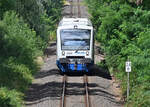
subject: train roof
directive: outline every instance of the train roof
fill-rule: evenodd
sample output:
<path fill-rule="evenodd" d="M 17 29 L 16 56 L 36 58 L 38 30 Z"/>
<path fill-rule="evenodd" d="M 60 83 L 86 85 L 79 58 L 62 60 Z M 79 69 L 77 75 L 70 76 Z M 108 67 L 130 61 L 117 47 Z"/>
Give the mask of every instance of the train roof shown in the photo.
<path fill-rule="evenodd" d="M 60 21 L 59 26 L 64 26 L 73 25 L 77 25 L 80 26 L 78 25 L 87 26 L 92 26 L 92 24 L 90 20 L 86 18 L 64 18 Z"/>

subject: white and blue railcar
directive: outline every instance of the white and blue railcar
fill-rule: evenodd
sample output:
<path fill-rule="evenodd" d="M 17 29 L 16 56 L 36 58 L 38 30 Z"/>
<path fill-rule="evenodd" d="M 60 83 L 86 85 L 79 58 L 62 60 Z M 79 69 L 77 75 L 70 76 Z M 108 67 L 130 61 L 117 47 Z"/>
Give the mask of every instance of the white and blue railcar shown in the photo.
<path fill-rule="evenodd" d="M 57 58 L 56 63 L 62 74 L 63 73 L 70 71 L 82 71 L 89 72 L 89 67 L 93 65 L 94 63 L 94 44 L 93 27 L 91 21 L 86 18 L 63 18 L 60 22 L 57 31 Z"/>

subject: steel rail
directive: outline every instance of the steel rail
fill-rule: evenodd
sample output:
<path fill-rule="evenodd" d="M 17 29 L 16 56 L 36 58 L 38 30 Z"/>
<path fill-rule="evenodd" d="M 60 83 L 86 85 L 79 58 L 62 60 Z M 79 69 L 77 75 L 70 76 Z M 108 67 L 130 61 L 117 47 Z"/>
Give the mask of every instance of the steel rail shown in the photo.
<path fill-rule="evenodd" d="M 78 6 L 78 18 L 81 18 L 81 13 L 80 6 L 80 2 L 81 1 L 77 0 L 78 4 L 77 2 Z"/>
<path fill-rule="evenodd" d="M 84 79 L 85 91 L 85 103 L 86 107 L 91 107 L 90 97 L 89 97 L 88 84 L 88 78 L 86 74 L 84 75 Z"/>
<path fill-rule="evenodd" d="M 63 86 L 62 95 L 60 107 L 65 107 L 66 105 L 66 99 L 65 95 L 66 93 L 66 89 L 67 77 L 65 74 L 63 77 Z"/>
<path fill-rule="evenodd" d="M 88 83 L 88 78 L 86 74 L 83 76 L 83 81 L 85 92 L 85 107 L 91 107 L 90 97 L 89 96 Z M 67 75 L 64 75 L 63 78 L 63 84 L 62 95 L 60 105 L 60 107 L 66 107 L 66 94 L 65 96 L 66 92 L 66 88 L 67 80 Z"/>
<path fill-rule="evenodd" d="M 70 0 L 70 18 L 74 17 L 73 16 L 73 0 Z"/>

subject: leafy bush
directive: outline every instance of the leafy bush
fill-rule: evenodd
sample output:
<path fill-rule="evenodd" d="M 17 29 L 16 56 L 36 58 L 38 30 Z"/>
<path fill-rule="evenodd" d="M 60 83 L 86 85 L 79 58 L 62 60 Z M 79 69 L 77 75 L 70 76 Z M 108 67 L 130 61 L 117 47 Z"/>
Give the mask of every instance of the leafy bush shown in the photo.
<path fill-rule="evenodd" d="M 1 0 L 0 3 L 0 9 L 1 7 L 0 14 L 0 19 L 4 18 L 3 17 L 3 15 L 6 11 L 13 10 L 23 18 L 24 22 L 26 22 L 29 26 L 30 28 L 35 30 L 36 31 L 36 35 L 40 37 L 43 42 L 44 43 L 40 43 L 39 46 L 42 50 L 45 49 L 46 46 L 49 40 L 50 32 L 56 30 L 56 25 L 60 19 L 61 17 L 61 10 L 63 6 L 63 0 L 46 0 L 42 1 L 32 0 Z"/>
<path fill-rule="evenodd" d="M 6 60 L 0 60 L 4 62 L 0 64 L 0 86 L 9 87 L 11 89 L 18 89 L 16 90 L 21 91 L 23 92 L 32 81 L 31 69 L 30 71 L 25 65 L 21 64 L 20 64 L 16 62 L 15 62 L 14 58 L 11 57 L 9 58 L 5 61 Z"/>
<path fill-rule="evenodd" d="M 15 90 L 11 90 L 11 91 L 6 88 L 0 88 L 0 106 L 3 107 L 21 107 L 22 105 L 22 101 L 21 97 L 22 95 L 16 91 Z"/>
<path fill-rule="evenodd" d="M 54 34 L 52 38 L 55 38 L 55 32 L 58 21 L 61 17 L 61 9 L 63 5 L 63 4 L 62 0 L 49 0 L 40 1 L 34 0 L 0 0 L 0 107 L 21 107 L 23 103 L 22 99 L 23 97 L 22 93 L 28 88 L 29 84 L 31 84 L 33 78 L 32 76 L 38 69 L 39 68 L 38 63 L 38 57 L 39 59 L 43 52 L 42 52 L 46 47 L 50 38 L 50 34 Z"/>
<path fill-rule="evenodd" d="M 42 55 L 41 51 L 38 49 L 36 41 L 37 41 L 36 35 L 35 31 L 31 30 L 24 22 L 21 18 L 18 18 L 18 17 L 14 11 L 9 11 L 11 12 L 6 12 L 2 21 L 0 21 L 0 87 L 2 90 L 3 95 L 0 92 L 0 106 L 5 107 L 20 107 L 21 103 L 21 96 L 17 93 L 24 92 L 26 88 L 27 89 L 29 84 L 31 84 L 32 80 L 32 74 L 34 74 L 37 69 L 37 65 L 35 61 L 34 61 L 37 56 Z M 9 90 L 2 88 L 3 87 L 7 87 Z"/>
<path fill-rule="evenodd" d="M 0 41 L 2 42 L 0 51 L 0 55 L 6 58 L 12 56 L 10 57 L 14 57 L 19 62 L 23 64 L 24 64 L 30 68 L 28 69 L 34 69 L 36 64 L 34 63 L 34 59 L 39 55 L 41 55 L 41 53 L 38 49 L 37 45 L 36 44 L 36 33 L 34 31 L 30 30 L 28 26 L 22 21 L 24 20 L 19 19 L 15 13 L 13 12 L 6 12 L 5 16 L 3 21 L 1 21 L 0 28 L 4 29 L 6 30 L 2 32 L 4 32 L 2 36 L 1 34 L 1 38 Z"/>
<path fill-rule="evenodd" d="M 106 63 L 108 67 L 113 68 L 114 73 L 117 78 L 121 80 L 122 86 L 123 91 L 125 96 L 126 90 L 126 74 L 124 70 L 125 70 L 125 61 L 130 60 L 131 60 L 132 64 L 132 70 L 130 80 L 131 88 L 130 92 L 131 94 L 129 100 L 129 102 L 127 102 L 127 106 L 136 107 L 146 107 L 150 102 L 149 97 L 150 99 L 149 89 L 150 91 L 150 71 L 149 73 L 150 67 L 150 34 L 150 11 L 145 9 L 147 9 L 148 8 L 137 7 L 131 3 L 124 0 L 117 0 L 113 1 L 109 0 L 106 1 L 102 0 L 87 0 L 89 6 L 91 10 L 92 17 L 91 17 L 95 27 L 97 30 L 97 40 L 101 43 L 106 55 Z M 95 12 L 95 7 L 97 8 Z M 145 5 L 144 3 L 143 6 Z M 138 91 L 137 89 L 138 86 Z"/>

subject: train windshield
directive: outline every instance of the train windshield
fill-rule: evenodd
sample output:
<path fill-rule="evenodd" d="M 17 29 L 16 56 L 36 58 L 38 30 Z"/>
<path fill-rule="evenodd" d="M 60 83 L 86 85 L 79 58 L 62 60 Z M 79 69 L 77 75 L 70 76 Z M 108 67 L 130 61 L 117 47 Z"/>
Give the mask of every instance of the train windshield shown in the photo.
<path fill-rule="evenodd" d="M 91 30 L 83 29 L 65 29 L 60 31 L 61 39 L 61 44 L 62 50 L 89 50 L 90 48 L 90 40 Z"/>

